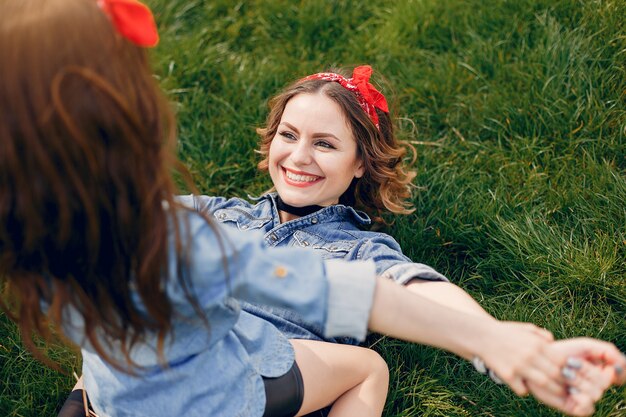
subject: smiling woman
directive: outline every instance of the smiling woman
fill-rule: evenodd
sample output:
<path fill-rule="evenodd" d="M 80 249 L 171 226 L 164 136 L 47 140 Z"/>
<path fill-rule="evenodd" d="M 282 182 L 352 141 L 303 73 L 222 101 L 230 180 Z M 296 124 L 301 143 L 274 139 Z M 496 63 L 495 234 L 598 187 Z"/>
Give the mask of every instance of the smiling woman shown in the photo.
<path fill-rule="evenodd" d="M 269 154 L 269 172 L 275 187 L 284 202 L 297 207 L 312 205 L 326 206 L 338 203 L 341 196 L 350 185 L 354 178 L 363 177 L 364 170 L 361 158 L 357 156 L 357 143 L 345 118 L 336 117 L 343 112 L 339 105 L 322 93 L 316 94 L 300 94 L 288 102 L 281 118 L 277 133 L 271 143 Z M 281 221 L 291 220 L 286 212 Z"/>
<path fill-rule="evenodd" d="M 368 65 L 355 68 L 352 79 L 342 75 L 341 71 L 315 74 L 298 81 L 270 100 L 270 110 L 265 128 L 256 130 L 261 137 L 259 151 L 264 158 L 258 164 L 259 169 L 268 171 L 282 201 L 297 207 L 312 205 L 326 206 L 337 203 L 363 210 L 376 217 L 383 212 L 408 214 L 412 211 L 407 200 L 411 195 L 411 183 L 416 174 L 406 168 L 402 161 L 409 145 L 397 140 L 384 96 L 368 81 L 373 71 Z M 303 176 L 322 177 L 322 181 L 304 181 Z M 298 185 L 309 182 L 311 186 L 297 190 Z"/>

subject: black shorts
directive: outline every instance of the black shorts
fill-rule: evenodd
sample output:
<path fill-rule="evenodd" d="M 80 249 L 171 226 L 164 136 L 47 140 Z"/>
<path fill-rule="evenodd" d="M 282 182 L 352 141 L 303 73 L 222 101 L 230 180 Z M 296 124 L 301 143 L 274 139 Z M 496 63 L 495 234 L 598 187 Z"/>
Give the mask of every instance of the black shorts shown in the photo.
<path fill-rule="evenodd" d="M 276 378 L 269 378 L 263 377 L 265 387 L 266 399 L 266 408 L 263 417 L 294 417 L 302 406 L 304 395 L 304 388 L 302 376 L 299 367 L 295 361 L 292 367 L 286 374 Z M 304 417 L 326 417 L 331 407 L 326 408 L 309 414 Z"/>
<path fill-rule="evenodd" d="M 86 417 L 85 406 L 82 389 L 77 389 L 72 391 L 68 398 L 66 400 L 58 414 L 57 417 Z M 87 398 L 88 409 L 92 411 L 91 407 Z"/>

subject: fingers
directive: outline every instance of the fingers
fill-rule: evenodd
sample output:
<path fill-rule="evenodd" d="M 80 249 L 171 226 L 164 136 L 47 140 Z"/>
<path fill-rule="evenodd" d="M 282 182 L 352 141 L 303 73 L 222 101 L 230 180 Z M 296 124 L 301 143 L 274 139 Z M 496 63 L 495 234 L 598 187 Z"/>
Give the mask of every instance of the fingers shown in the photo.
<path fill-rule="evenodd" d="M 572 350 L 578 352 L 582 347 L 589 348 L 581 344 L 576 347 L 566 345 L 565 347 L 558 346 L 557 343 L 551 343 L 541 350 L 541 354 L 534 358 L 532 366 L 526 370 L 527 385 L 530 391 L 538 400 L 567 414 L 575 416 L 589 416 L 595 411 L 595 404 L 602 396 L 613 380 L 613 367 L 604 367 L 596 366 L 586 360 L 564 355 Z"/>
<path fill-rule="evenodd" d="M 592 415 L 595 411 L 595 401 L 591 398 L 584 392 L 577 392 L 573 391 L 567 398 L 564 409 L 563 411 L 569 415 L 578 416 L 588 416 Z"/>
<path fill-rule="evenodd" d="M 546 341 L 550 342 L 554 341 L 554 337 L 552 333 L 546 329 L 533 325 L 534 329 L 532 329 L 533 333 L 534 333 L 540 337 L 541 337 Z"/>
<path fill-rule="evenodd" d="M 599 401 L 606 390 L 611 386 L 613 378 L 613 370 L 609 367 L 602 368 L 594 365 L 586 361 L 582 361 L 581 365 L 575 374 L 575 377 L 568 382 L 569 386 L 574 389 L 569 391 L 573 393 L 581 392 L 586 394 L 594 402 Z"/>
<path fill-rule="evenodd" d="M 545 341 L 550 342 L 554 341 L 553 333 L 546 329 L 530 323 L 518 322 L 519 326 L 525 330 L 531 332 L 540 337 Z"/>
<path fill-rule="evenodd" d="M 612 383 L 616 385 L 624 385 L 626 382 L 626 356 L 622 354 L 622 358 L 625 363 L 618 363 L 614 364 L 610 367 L 613 375 Z"/>
<path fill-rule="evenodd" d="M 561 409 L 565 413 L 576 416 L 586 416 L 592 414 L 595 410 L 595 403 L 601 399 L 606 389 L 610 387 L 613 379 L 613 368 L 609 366 L 604 367 L 595 365 L 590 362 L 571 357 L 566 360 L 565 364 L 561 370 L 561 374 L 564 380 L 566 380 L 567 388 L 565 396 L 566 400 Z M 557 400 L 558 396 L 554 391 L 546 389 L 546 393 L 540 393 L 553 404 L 558 404 Z"/>
<path fill-rule="evenodd" d="M 582 357 L 594 363 L 600 362 L 605 364 L 616 365 L 626 367 L 626 358 L 617 348 L 614 344 L 591 338 L 581 337 L 557 341 L 556 343 L 561 351 L 569 356 L 575 356 Z"/>
<path fill-rule="evenodd" d="M 626 357 L 612 343 L 590 338 L 574 338 L 555 342 L 552 345 L 555 351 L 568 356 L 573 356 L 583 358 L 594 364 L 603 365 L 607 365 L 613 368 L 613 374 L 612 383 L 618 385 L 626 384 Z"/>
<path fill-rule="evenodd" d="M 552 360 L 546 356 L 539 356 L 533 360 L 533 366 L 528 367 L 524 376 L 527 381 L 532 382 L 534 386 L 537 386 L 557 396 L 567 394 L 565 387 L 565 379 L 562 374 L 561 369 L 557 364 L 558 362 Z"/>
<path fill-rule="evenodd" d="M 626 382 L 626 365 L 614 365 L 614 376 L 613 383 L 617 385 L 624 385 Z M 626 357 L 625 360 L 626 362 Z"/>
<path fill-rule="evenodd" d="M 522 378 L 518 377 L 514 377 L 507 382 L 508 381 L 505 381 L 510 388 L 514 392 L 519 396 L 524 396 L 528 395 L 529 391 L 529 390 L 525 382 Z"/>
<path fill-rule="evenodd" d="M 524 381 L 521 377 L 516 376 L 513 374 L 504 373 L 502 378 L 493 371 L 494 370 L 488 368 L 484 361 L 480 358 L 476 356 L 471 361 L 472 364 L 477 371 L 484 375 L 488 375 L 496 384 L 507 384 L 518 396 L 523 396 L 528 394 L 528 390 Z"/>
<path fill-rule="evenodd" d="M 564 393 L 560 395 L 556 394 L 537 385 L 529 382 L 527 384 L 530 391 L 539 401 L 566 414 L 573 416 L 590 416 L 595 410 L 594 403 L 590 398 L 583 393 L 578 393 L 575 397 L 564 391 Z"/>

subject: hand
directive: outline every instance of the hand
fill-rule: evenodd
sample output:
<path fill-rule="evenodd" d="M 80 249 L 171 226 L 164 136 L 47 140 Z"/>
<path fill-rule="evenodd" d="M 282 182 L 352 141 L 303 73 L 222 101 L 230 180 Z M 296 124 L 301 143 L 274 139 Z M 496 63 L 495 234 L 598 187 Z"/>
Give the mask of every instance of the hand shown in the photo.
<path fill-rule="evenodd" d="M 546 386 L 531 382 L 527 382 L 527 386 L 534 397 L 541 402 L 549 406 L 559 410 L 566 414 L 574 416 L 590 416 L 595 410 L 595 404 L 602 396 L 605 391 L 611 384 L 612 375 L 607 372 L 603 372 L 601 368 L 587 361 L 575 359 L 578 363 L 577 369 L 569 368 L 571 372 L 571 376 L 566 385 L 562 385 L 559 392 L 553 388 L 547 388 Z"/>
<path fill-rule="evenodd" d="M 479 357 L 483 359 L 489 368 L 519 396 L 528 394 L 527 381 L 535 382 L 557 395 L 562 393 L 564 381 L 560 373 L 560 363 L 547 356 L 544 351 L 554 339 L 549 331 L 528 323 L 508 322 L 496 322 L 486 342 L 481 343 L 477 352 Z"/>
<path fill-rule="evenodd" d="M 562 386 L 560 394 L 556 388 L 528 381 L 527 385 L 531 392 L 538 400 L 567 414 L 575 416 L 590 416 L 595 410 L 595 404 L 613 383 L 623 383 L 623 367 L 626 360 L 612 344 L 588 338 L 577 338 L 552 343 L 544 352 L 555 361 L 565 361 L 564 365 L 569 369 L 560 373 L 566 376 L 566 386 Z"/>
<path fill-rule="evenodd" d="M 614 344 L 607 342 L 591 338 L 580 337 L 569 339 L 559 341 L 552 346 L 552 349 L 570 357 L 578 357 L 587 361 L 599 367 L 611 377 L 611 383 L 615 385 L 623 385 L 626 381 L 626 356 L 618 350 Z"/>

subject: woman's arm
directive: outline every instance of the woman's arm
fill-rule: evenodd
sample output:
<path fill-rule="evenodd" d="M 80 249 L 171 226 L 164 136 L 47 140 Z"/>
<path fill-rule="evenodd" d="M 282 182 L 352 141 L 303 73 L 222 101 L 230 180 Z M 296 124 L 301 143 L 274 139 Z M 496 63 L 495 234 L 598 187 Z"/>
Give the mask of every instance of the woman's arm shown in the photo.
<path fill-rule="evenodd" d="M 467 313 L 476 314 L 485 317 L 492 317 L 475 299 L 464 290 L 456 285 L 449 282 L 437 281 L 431 281 L 419 279 L 414 279 L 406 285 L 407 290 L 448 307 Z"/>
<path fill-rule="evenodd" d="M 428 265 L 413 262 L 403 254 L 399 244 L 389 235 L 382 233 L 377 233 L 373 237 L 363 241 L 354 250 L 358 252 L 354 258 L 375 261 L 376 269 L 378 274 L 395 282 L 406 286 L 410 291 L 448 307 L 467 313 L 477 314 L 486 317 L 492 317 L 469 294 L 459 287 L 450 283 L 446 277 Z"/>
<path fill-rule="evenodd" d="M 380 278 L 374 282 L 374 264 L 348 263 L 337 260 L 323 262 L 314 252 L 295 248 L 267 248 L 253 232 L 243 233 L 230 228 L 217 228 L 223 238 L 223 252 L 217 251 L 215 232 L 202 220 L 196 235 L 193 239 L 193 284 L 196 289 L 205 288 L 201 293 L 224 297 L 230 295 L 237 298 L 296 309 L 306 320 L 323 325 L 327 336 L 351 336 L 363 339 L 369 317 L 370 329 L 406 340 L 445 349 L 467 359 L 479 356 L 520 395 L 527 391 L 520 378 L 534 379 L 533 368 L 527 373 L 528 357 L 534 357 L 547 342 L 546 332 L 542 332 L 532 325 L 504 324 L 490 317 L 466 314 L 413 293 L 391 281 Z M 549 362 L 538 365 L 537 373 L 554 371 L 558 366 Z M 226 260 L 226 269 L 231 271 L 230 276 L 224 276 L 222 258 Z M 205 305 L 210 300 L 199 300 Z"/>
<path fill-rule="evenodd" d="M 486 315 L 466 314 L 423 297 L 387 280 L 379 278 L 376 289 L 369 325 L 372 330 L 402 339 L 445 349 L 467 359 L 477 356 L 483 359 L 492 370 L 520 396 L 530 392 L 547 404 L 571 415 L 589 415 L 596 398 L 592 396 L 577 396 L 562 388 L 568 385 L 561 372 L 571 356 L 583 357 L 592 362 L 597 362 L 615 370 L 626 369 L 626 359 L 614 345 L 594 339 L 571 339 L 566 349 L 554 349 L 549 332 L 530 324 L 498 321 Z M 624 371 L 614 373 L 613 383 L 624 384 Z"/>
<path fill-rule="evenodd" d="M 176 200 L 184 206 L 202 213 L 209 214 L 213 213 L 214 211 L 222 205 L 228 202 L 228 198 L 216 196 L 196 195 L 190 194 L 188 195 L 180 195 L 176 197 Z"/>

